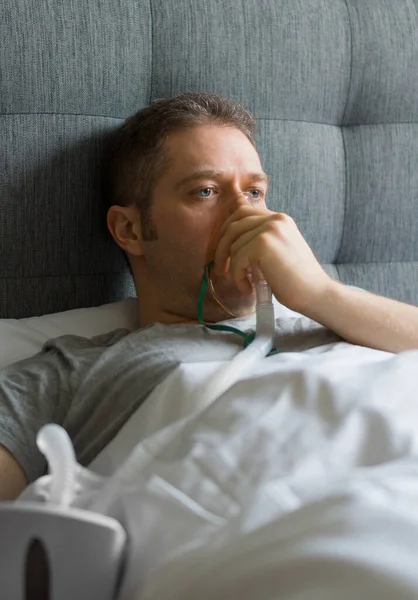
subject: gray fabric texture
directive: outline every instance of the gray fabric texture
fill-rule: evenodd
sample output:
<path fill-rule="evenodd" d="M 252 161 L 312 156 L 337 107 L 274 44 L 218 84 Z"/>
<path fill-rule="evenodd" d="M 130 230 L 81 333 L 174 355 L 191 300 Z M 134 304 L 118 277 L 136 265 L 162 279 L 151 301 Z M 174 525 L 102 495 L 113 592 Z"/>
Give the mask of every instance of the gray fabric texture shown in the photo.
<path fill-rule="evenodd" d="M 102 147 L 109 132 L 128 116 L 154 99 L 189 90 L 213 91 L 240 101 L 259 119 L 258 144 L 263 164 L 272 181 L 268 199 L 271 209 L 290 213 L 327 271 L 347 283 L 416 304 L 418 294 L 418 0 L 141 0 L 41 0 L 2 0 L 0 12 L 0 317 L 23 317 L 113 301 L 133 293 L 132 281 L 120 252 L 106 234 L 98 184 Z"/>
<path fill-rule="evenodd" d="M 14 456 L 24 470 L 30 483 L 44 473 L 45 463 L 35 444 L 36 436 L 41 426 L 49 422 L 60 423 L 68 432 L 74 445 L 78 461 L 87 466 L 111 440 L 130 416 L 145 400 L 156 385 L 160 382 L 181 362 L 190 362 L 229 360 L 242 349 L 242 338 L 235 333 L 211 331 L 201 325 L 169 325 L 155 324 L 131 333 L 122 329 L 90 339 L 67 335 L 48 342 L 41 353 L 0 371 L 0 441 Z M 276 320 L 275 347 L 284 351 L 308 351 L 312 348 L 341 341 L 338 335 L 305 317 L 283 317 Z M 253 317 L 223 322 L 245 331 L 254 331 L 255 321 Z"/>

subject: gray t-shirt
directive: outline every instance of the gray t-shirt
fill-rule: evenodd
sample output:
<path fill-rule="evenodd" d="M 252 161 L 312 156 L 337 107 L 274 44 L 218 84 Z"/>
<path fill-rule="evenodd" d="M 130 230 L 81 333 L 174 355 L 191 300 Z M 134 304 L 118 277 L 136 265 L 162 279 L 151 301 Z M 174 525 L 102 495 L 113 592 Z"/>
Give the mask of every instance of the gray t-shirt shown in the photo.
<path fill-rule="evenodd" d="M 36 435 L 42 425 L 52 421 L 61 425 L 68 431 L 74 445 L 78 461 L 87 466 L 111 440 L 127 420 L 161 381 L 180 363 L 231 359 L 243 346 L 243 339 L 235 333 L 212 331 L 201 325 L 164 325 L 156 323 L 133 332 L 118 330 L 90 339 L 67 335 L 48 341 L 41 352 L 35 356 L 12 365 L 0 371 L 0 442 L 13 454 L 24 470 L 30 483 L 45 472 L 45 462 L 35 443 Z M 305 317 L 276 318 L 276 348 L 285 351 L 298 351 L 342 340 L 339 336 Z M 247 319 L 236 319 L 222 323 L 247 332 L 253 330 L 255 325 L 254 316 Z"/>

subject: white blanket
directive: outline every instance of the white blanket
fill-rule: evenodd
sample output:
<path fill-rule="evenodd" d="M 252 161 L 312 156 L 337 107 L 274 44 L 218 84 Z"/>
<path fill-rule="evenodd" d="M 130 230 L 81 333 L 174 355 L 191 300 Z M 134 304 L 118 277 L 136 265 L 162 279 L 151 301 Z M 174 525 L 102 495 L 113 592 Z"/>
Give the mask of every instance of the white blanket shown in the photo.
<path fill-rule="evenodd" d="M 113 469 L 136 447 L 131 464 L 106 510 L 123 521 L 131 536 L 131 549 L 121 598 L 154 600 L 221 599 L 339 600 L 349 598 L 418 599 L 418 350 L 395 355 L 339 342 L 300 353 L 281 354 L 261 361 L 256 369 L 209 407 L 200 407 L 195 391 L 216 372 L 216 363 L 183 364 L 159 387 L 91 467 L 105 474 Z"/>

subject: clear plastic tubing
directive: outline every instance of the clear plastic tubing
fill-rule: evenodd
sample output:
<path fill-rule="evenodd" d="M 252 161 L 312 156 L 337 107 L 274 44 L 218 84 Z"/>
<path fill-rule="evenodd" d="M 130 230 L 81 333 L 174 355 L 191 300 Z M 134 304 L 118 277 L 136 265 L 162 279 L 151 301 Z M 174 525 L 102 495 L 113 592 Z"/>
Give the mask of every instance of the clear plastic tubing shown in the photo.
<path fill-rule="evenodd" d="M 274 310 L 271 289 L 260 270 L 256 268 L 248 272 L 249 279 L 255 287 L 256 295 L 256 335 L 254 341 L 219 370 L 211 379 L 210 383 L 204 388 L 199 396 L 199 405 L 204 406 L 208 405 L 220 396 L 246 373 L 248 373 L 254 364 L 269 353 L 273 347 L 275 330 Z M 253 198 L 250 193 L 246 192 L 242 195 L 252 203 Z"/>
<path fill-rule="evenodd" d="M 200 409 L 204 409 L 215 401 L 221 396 L 236 382 L 249 373 L 255 364 L 269 353 L 273 346 L 275 329 L 274 310 L 272 299 L 271 289 L 265 280 L 258 278 L 262 275 L 258 270 L 254 277 L 249 273 L 256 291 L 256 334 L 253 342 L 235 356 L 232 360 L 221 366 L 217 372 L 210 378 L 209 383 L 195 390 L 196 404 Z M 117 469 L 108 486 L 103 491 L 95 506 L 95 511 L 106 513 L 107 507 L 115 496 L 122 485 L 135 479 L 136 475 L 154 458 L 161 454 L 173 439 L 181 434 L 181 430 L 193 415 L 183 419 L 174 426 L 168 426 L 148 440 L 144 440 L 127 458 L 123 464 Z"/>
<path fill-rule="evenodd" d="M 272 296 L 270 287 L 265 280 L 261 279 L 255 283 L 256 297 L 256 336 L 252 343 L 239 353 L 230 361 L 221 367 L 211 379 L 209 384 L 199 392 L 199 405 L 204 407 L 208 405 L 219 397 L 237 381 L 244 375 L 249 373 L 256 362 L 266 356 L 273 348 L 275 328 L 274 311 L 272 300 Z"/>
<path fill-rule="evenodd" d="M 271 289 L 257 268 L 247 274 L 256 291 L 256 334 L 254 340 L 230 361 L 220 367 L 207 384 L 195 390 L 196 402 L 200 409 L 204 409 L 220 397 L 241 378 L 249 373 L 255 364 L 269 353 L 274 346 L 275 323 Z M 181 420 L 176 426 L 168 426 L 149 440 L 145 440 L 130 454 L 126 460 L 117 470 L 111 480 L 112 484 L 109 489 L 104 491 L 95 509 L 98 512 L 103 512 L 118 488 L 118 483 L 122 483 L 133 479 L 135 473 L 139 473 L 144 466 L 161 452 L 181 432 L 181 428 L 188 422 L 191 416 Z M 145 451 L 143 447 L 145 443 Z"/>

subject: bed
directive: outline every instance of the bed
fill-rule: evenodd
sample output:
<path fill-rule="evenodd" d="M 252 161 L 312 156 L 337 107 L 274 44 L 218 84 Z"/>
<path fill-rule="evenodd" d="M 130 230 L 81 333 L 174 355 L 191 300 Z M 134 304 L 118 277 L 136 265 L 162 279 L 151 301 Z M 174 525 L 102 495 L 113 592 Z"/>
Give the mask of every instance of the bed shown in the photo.
<path fill-rule="evenodd" d="M 258 120 L 257 143 L 263 165 L 270 178 L 269 208 L 290 214 L 329 275 L 345 283 L 418 305 L 418 0 L 173 0 L 125 1 L 4 0 L 1 7 L 0 66 L 1 141 L 0 146 L 0 367 L 36 352 L 47 338 L 64 333 L 96 334 L 117 327 L 135 328 L 135 290 L 125 260 L 106 232 L 101 193 L 101 163 L 108 136 L 127 116 L 156 99 L 191 90 L 211 91 L 239 100 Z M 305 355 L 279 355 L 228 392 L 225 403 L 191 410 L 187 402 L 174 413 L 167 409 L 172 380 L 156 390 L 152 409 L 137 415 L 146 444 L 136 483 L 144 513 L 134 515 L 139 542 L 133 546 L 120 599 L 255 598 L 343 600 L 350 597 L 412 599 L 418 597 L 417 571 L 418 525 L 416 518 L 416 351 L 392 355 L 340 343 Z M 244 478 L 235 477 L 215 459 L 189 481 L 185 476 L 187 439 L 193 445 L 201 433 L 211 448 L 215 438 L 226 447 L 232 438 L 222 424 L 226 422 L 238 433 L 253 405 L 287 406 L 286 420 L 277 408 L 277 420 L 253 429 L 258 453 L 240 447 L 222 458 L 235 457 Z M 116 440 L 94 467 L 104 476 L 136 448 L 137 438 L 125 435 L 123 445 Z M 184 388 L 191 375 L 187 370 L 173 374 L 179 395 L 192 394 L 217 365 L 193 366 L 193 386 Z M 187 480 L 194 489 L 194 510 L 173 512 L 167 482 L 186 496 Z M 287 439 L 286 453 L 279 452 L 272 426 L 282 431 L 294 424 L 294 438 Z M 111 512 L 122 520 L 132 513 L 121 504 Z M 278 381 L 288 381 L 286 403 L 277 391 Z M 225 474 L 223 504 L 215 475 Z M 157 520 L 144 508 L 158 506 L 164 518 Z M 149 482 L 166 481 L 166 496 Z M 270 460 L 279 453 L 283 461 Z"/>

